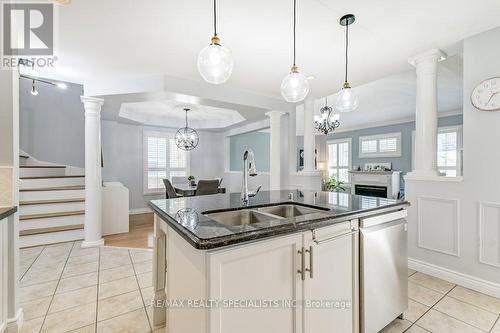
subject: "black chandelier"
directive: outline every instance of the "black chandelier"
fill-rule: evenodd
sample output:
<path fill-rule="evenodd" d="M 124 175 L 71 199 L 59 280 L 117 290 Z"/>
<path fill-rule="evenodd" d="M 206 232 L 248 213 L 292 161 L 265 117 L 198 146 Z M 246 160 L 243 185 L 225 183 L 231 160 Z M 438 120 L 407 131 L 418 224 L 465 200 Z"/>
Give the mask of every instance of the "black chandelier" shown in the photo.
<path fill-rule="evenodd" d="M 188 127 L 187 113 L 191 110 L 188 108 L 183 108 L 186 114 L 185 123 L 185 127 L 181 128 L 176 132 L 175 137 L 175 141 L 178 148 L 187 151 L 191 150 L 196 148 L 199 142 L 199 136 L 197 132 L 192 128 Z"/>
<path fill-rule="evenodd" d="M 339 120 L 340 116 L 338 113 L 334 113 L 332 107 L 328 106 L 327 98 L 325 98 L 325 106 L 320 109 L 320 116 L 315 116 L 314 125 L 316 129 L 326 135 L 330 132 L 334 131 L 334 130 L 340 126 L 340 122 Z"/>

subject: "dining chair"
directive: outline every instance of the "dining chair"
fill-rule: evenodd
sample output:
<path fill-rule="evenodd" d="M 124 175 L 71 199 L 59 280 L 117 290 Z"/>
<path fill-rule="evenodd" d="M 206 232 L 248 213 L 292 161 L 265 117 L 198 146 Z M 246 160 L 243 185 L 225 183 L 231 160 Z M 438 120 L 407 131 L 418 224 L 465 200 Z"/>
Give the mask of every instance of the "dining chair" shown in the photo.
<path fill-rule="evenodd" d="M 177 198 L 178 196 L 171 182 L 167 179 L 163 179 L 163 182 L 165 186 L 166 192 L 166 199 Z"/>
<path fill-rule="evenodd" d="M 202 180 L 198 181 L 198 185 L 196 191 L 196 196 L 202 195 L 217 194 L 219 189 L 219 181 L 215 179 L 216 180 Z"/>

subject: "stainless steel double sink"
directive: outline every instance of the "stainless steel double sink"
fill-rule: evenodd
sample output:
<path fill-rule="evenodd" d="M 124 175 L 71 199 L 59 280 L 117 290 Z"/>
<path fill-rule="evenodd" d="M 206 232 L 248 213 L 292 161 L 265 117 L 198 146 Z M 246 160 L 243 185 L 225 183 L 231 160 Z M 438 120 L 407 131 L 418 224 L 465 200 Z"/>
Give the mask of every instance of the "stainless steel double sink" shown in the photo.
<path fill-rule="evenodd" d="M 258 223 L 279 219 L 283 219 L 314 214 L 318 214 L 328 216 L 325 212 L 326 209 L 306 207 L 301 205 L 293 204 L 282 204 L 278 205 L 255 208 L 210 213 L 208 212 L 203 214 L 213 220 L 226 225 L 233 226 Z"/>

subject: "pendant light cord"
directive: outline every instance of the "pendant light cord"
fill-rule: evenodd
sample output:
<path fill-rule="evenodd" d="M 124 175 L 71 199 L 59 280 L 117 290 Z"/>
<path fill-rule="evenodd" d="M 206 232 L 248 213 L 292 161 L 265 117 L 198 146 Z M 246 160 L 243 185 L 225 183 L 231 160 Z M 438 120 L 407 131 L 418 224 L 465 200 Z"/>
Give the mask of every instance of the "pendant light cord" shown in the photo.
<path fill-rule="evenodd" d="M 214 0 L 213 8 L 214 14 L 214 37 L 217 36 L 217 21 L 216 4 L 216 0 Z"/>
<path fill-rule="evenodd" d="M 295 68 L 296 64 L 296 0 L 293 0 L 293 65 Z"/>
<path fill-rule="evenodd" d="M 349 82 L 348 81 L 348 53 L 349 41 L 348 36 L 349 28 L 349 24 L 347 21 L 346 28 L 346 40 L 345 57 L 345 83 Z"/>

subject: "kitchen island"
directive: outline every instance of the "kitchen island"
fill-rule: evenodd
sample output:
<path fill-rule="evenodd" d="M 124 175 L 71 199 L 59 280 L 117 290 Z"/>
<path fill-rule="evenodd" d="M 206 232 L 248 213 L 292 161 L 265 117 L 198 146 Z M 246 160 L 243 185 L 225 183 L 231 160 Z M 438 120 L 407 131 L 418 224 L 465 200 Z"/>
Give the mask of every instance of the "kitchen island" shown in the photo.
<path fill-rule="evenodd" d="M 283 191 L 264 191 L 251 198 L 247 206 L 241 206 L 240 193 L 232 193 L 165 200 L 152 200 L 149 205 L 155 212 L 153 276 L 154 289 L 153 320 L 155 324 L 167 322 L 167 332 L 228 332 L 375 332 L 406 310 L 406 225 L 405 221 L 407 202 L 381 198 L 357 196 L 345 193 L 287 190 Z M 394 299 L 381 310 L 367 308 L 382 291 L 375 283 L 393 285 L 397 293 L 388 292 Z M 385 264 L 390 266 L 382 281 L 377 276 L 366 282 L 365 274 L 378 269 L 377 264 Z M 381 225 L 388 225 L 390 232 L 385 232 Z M 382 233 L 388 236 L 380 243 Z M 368 242 L 363 246 L 363 240 L 377 240 Z"/>

